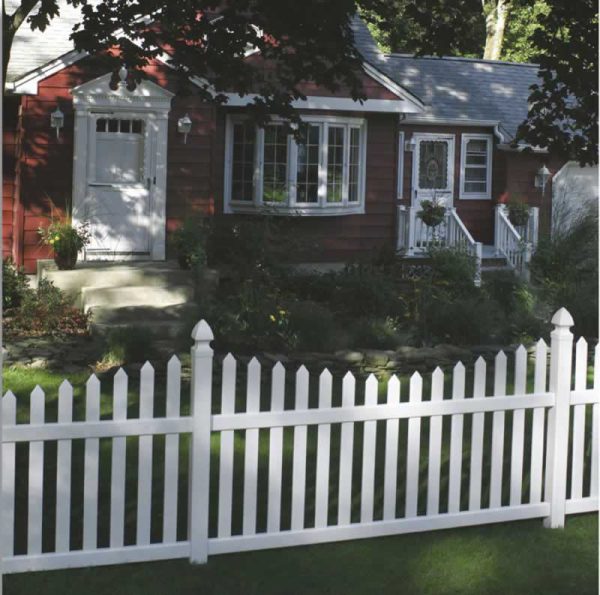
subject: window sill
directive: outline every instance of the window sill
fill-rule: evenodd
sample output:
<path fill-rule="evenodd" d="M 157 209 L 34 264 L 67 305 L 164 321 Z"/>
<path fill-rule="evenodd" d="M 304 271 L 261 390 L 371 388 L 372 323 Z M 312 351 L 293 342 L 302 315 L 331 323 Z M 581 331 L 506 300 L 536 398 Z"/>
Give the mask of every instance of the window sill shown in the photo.
<path fill-rule="evenodd" d="M 463 194 L 459 196 L 459 200 L 492 200 L 492 197 L 488 195 L 484 194 Z"/>
<path fill-rule="evenodd" d="M 231 203 L 225 206 L 225 214 L 247 214 L 285 216 L 308 216 L 317 217 L 338 216 L 364 214 L 365 210 L 364 205 L 360 204 L 349 206 L 314 206 L 299 205 L 295 206 L 273 205 L 274 204 L 259 206 L 252 204 Z"/>

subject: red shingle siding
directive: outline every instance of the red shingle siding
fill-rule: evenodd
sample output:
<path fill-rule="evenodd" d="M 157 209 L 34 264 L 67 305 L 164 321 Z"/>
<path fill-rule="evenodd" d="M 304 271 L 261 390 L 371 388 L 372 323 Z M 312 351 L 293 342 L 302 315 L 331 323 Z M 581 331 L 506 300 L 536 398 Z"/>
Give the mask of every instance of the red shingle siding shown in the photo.
<path fill-rule="evenodd" d="M 18 151 L 18 138 L 17 134 L 19 97 L 5 97 L 3 107 L 3 158 L 2 213 L 2 258 L 13 257 L 13 215 L 16 186 L 16 175 Z"/>

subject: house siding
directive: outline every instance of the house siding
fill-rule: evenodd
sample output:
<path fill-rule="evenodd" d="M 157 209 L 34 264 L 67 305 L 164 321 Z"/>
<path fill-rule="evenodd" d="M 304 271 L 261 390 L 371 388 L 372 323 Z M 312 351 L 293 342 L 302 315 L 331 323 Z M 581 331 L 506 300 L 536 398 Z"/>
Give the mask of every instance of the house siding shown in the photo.
<path fill-rule="evenodd" d="M 19 97 L 5 97 L 3 107 L 3 171 L 2 224 L 2 258 L 15 257 L 13 252 L 14 234 L 14 224 L 13 215 L 15 211 L 15 198 L 18 188 L 17 181 L 18 143 L 19 139 L 18 130 Z"/>

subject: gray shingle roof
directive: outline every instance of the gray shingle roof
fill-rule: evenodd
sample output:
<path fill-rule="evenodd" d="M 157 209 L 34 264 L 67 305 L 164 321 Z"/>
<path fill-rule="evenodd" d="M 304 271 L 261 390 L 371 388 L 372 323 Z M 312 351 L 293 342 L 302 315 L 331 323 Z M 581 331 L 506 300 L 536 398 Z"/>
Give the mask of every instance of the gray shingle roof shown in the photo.
<path fill-rule="evenodd" d="M 380 70 L 395 82 L 420 98 L 428 106 L 422 115 L 411 115 L 411 119 L 485 120 L 499 122 L 502 129 L 510 138 L 514 137 L 517 127 L 527 116 L 529 87 L 537 81 L 538 65 L 460 58 L 414 57 L 410 55 L 392 54 L 386 55 L 382 54 L 364 22 L 356 17 L 352 24 L 356 46 L 365 60 Z"/>

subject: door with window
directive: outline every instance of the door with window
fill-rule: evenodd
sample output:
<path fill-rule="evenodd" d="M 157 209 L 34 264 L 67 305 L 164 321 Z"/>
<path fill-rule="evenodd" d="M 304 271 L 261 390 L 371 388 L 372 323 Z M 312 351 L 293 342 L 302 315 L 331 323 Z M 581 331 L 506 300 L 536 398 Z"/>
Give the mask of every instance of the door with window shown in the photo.
<path fill-rule="evenodd" d="M 156 181 L 155 167 L 152 156 L 152 147 L 156 142 L 156 128 L 150 115 L 124 114 L 91 114 L 89 123 L 86 203 L 85 208 L 85 218 L 90 222 L 91 242 L 86 249 L 86 258 L 97 259 L 149 255 L 151 247 L 150 219 L 152 194 Z"/>
<path fill-rule="evenodd" d="M 436 200 L 448 207 L 453 206 L 454 170 L 454 136 L 433 135 L 425 134 L 420 135 L 416 134 L 415 139 L 416 145 L 414 149 L 413 170 L 413 195 L 412 204 L 417 208 L 422 200 Z"/>

